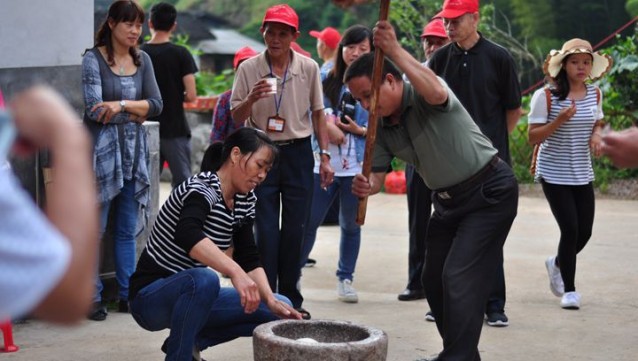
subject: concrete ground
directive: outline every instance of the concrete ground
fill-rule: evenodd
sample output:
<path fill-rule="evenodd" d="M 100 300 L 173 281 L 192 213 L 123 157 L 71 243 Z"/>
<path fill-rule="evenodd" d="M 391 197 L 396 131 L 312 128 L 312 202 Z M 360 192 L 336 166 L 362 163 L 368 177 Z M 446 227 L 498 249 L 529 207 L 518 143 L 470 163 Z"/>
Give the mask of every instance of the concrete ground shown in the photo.
<path fill-rule="evenodd" d="M 598 199 L 593 237 L 578 259 L 577 288 L 582 295 L 582 308 L 578 311 L 561 310 L 559 300 L 550 293 L 544 259 L 556 251 L 558 230 L 544 198 L 521 197 L 518 214 L 505 247 L 505 263 L 508 299 L 506 312 L 510 319 L 510 326 L 505 328 L 484 327 L 479 347 L 483 360 L 499 361 L 566 360 L 634 360 L 638 359 L 638 238 L 638 202 Z M 335 319 L 348 320 L 385 330 L 389 339 L 388 360 L 412 360 L 437 354 L 441 348 L 441 340 L 433 323 L 423 321 L 428 307 L 424 300 L 408 302 L 397 301 L 397 295 L 406 285 L 408 236 L 405 196 L 381 194 L 370 198 L 354 285 L 359 292 L 359 304 L 347 304 L 337 301 L 335 270 L 338 252 L 339 228 L 332 226 L 321 227 L 312 257 L 317 260 L 317 266 L 303 270 L 302 291 L 306 299 L 304 306 L 311 312 L 314 319 Z M 21 349 L 16 353 L 0 355 L 0 360 L 61 360 L 118 360 L 123 361 L 163 359 L 160 347 L 168 331 L 148 332 L 139 327 L 129 315 L 112 312 L 104 322 L 84 321 L 76 328 L 58 328 L 32 320 L 14 327 L 14 339 Z M 251 338 L 243 338 L 203 351 L 202 356 L 208 360 L 240 361 L 252 360 Z M 167 184 L 162 184 L 162 194 L 166 198 Z"/>

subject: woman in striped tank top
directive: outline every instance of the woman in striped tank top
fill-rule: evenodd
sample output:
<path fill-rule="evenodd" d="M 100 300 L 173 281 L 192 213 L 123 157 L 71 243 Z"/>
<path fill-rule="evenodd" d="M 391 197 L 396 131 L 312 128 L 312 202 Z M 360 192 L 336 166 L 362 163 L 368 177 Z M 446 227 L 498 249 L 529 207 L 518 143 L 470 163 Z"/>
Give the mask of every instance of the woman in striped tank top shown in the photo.
<path fill-rule="evenodd" d="M 236 338 L 251 336 L 255 326 L 281 318 L 301 319 L 301 314 L 293 309 L 290 299 L 272 292 L 263 268 L 253 233 L 256 198 L 254 190 L 264 179 L 278 156 L 278 149 L 264 132 L 251 128 L 241 128 L 230 134 L 223 143 L 217 142 L 210 146 L 203 161 L 209 170 L 195 175 L 174 188 L 160 210 L 147 243 L 139 259 L 135 273 L 131 276 L 129 296 L 132 316 L 141 327 L 152 332 L 169 328 L 170 332 L 161 349 L 169 361 L 201 360 L 200 351 Z M 228 275 L 234 287 L 222 287 L 217 272 Z M 234 250 L 232 258 L 223 252 L 232 246 Z"/>
<path fill-rule="evenodd" d="M 557 255 L 546 259 L 546 267 L 549 275 L 551 291 L 561 299 L 561 307 L 567 309 L 580 309 L 581 296 L 575 289 L 576 256 L 586 245 L 591 235 L 595 210 L 595 200 L 593 186 L 594 176 L 591 155 L 599 156 L 602 143 L 601 133 L 603 125 L 603 115 L 600 89 L 587 81 L 600 79 L 611 67 L 612 61 L 609 56 L 594 52 L 589 42 L 581 39 L 573 39 L 566 42 L 560 51 L 552 50 L 545 61 L 543 69 L 552 84 L 549 88 L 537 90 L 532 97 L 529 117 L 529 144 L 540 144 L 536 166 L 535 181 L 540 182 L 547 200 L 560 229 L 560 238 Z"/>

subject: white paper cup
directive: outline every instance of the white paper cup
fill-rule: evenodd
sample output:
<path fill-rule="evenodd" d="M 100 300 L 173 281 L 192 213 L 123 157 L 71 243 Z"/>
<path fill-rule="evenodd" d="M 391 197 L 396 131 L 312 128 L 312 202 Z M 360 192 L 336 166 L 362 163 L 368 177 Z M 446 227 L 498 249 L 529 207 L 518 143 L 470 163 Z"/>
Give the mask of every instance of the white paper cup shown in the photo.
<path fill-rule="evenodd" d="M 273 78 L 275 77 L 271 78 L 266 78 L 266 80 L 270 86 L 271 87 L 271 91 L 266 94 L 276 94 L 277 92 L 277 78 Z"/>

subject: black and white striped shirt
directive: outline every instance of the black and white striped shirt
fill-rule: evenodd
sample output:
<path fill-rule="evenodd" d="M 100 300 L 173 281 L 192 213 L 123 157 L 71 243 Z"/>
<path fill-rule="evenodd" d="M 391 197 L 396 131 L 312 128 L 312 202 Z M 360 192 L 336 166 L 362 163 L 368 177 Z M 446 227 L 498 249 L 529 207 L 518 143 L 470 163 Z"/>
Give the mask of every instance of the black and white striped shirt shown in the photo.
<path fill-rule="evenodd" d="M 535 177 L 536 182 L 542 179 L 548 183 L 563 185 L 583 185 L 593 181 L 594 177 L 590 149 L 590 141 L 593 128 L 596 122 L 604 117 L 602 109 L 602 96 L 599 100 L 598 90 L 594 85 L 588 84 L 586 96 L 580 100 L 576 100 L 576 113 L 572 118 L 564 123 L 541 144 L 538 155 Z M 544 124 L 554 121 L 561 109 L 569 107 L 572 103 L 572 99 L 559 100 L 557 96 L 551 95 L 551 108 L 548 113 L 545 89 L 541 88 L 534 93 L 531 100 L 531 108 L 528 118 L 528 124 Z"/>
<path fill-rule="evenodd" d="M 193 246 L 205 238 L 212 240 L 222 251 L 233 245 L 240 259 L 234 258 L 246 272 L 260 266 L 259 255 L 252 234 L 252 226 L 254 222 L 256 197 L 253 191 L 247 194 L 236 194 L 234 198 L 234 211 L 228 208 L 223 199 L 219 178 L 216 173 L 206 172 L 195 175 L 174 189 L 161 208 L 134 274 L 131 278 L 130 293 L 132 299 L 138 291 L 158 278 L 163 278 L 187 269 L 207 266 L 188 256 Z"/>

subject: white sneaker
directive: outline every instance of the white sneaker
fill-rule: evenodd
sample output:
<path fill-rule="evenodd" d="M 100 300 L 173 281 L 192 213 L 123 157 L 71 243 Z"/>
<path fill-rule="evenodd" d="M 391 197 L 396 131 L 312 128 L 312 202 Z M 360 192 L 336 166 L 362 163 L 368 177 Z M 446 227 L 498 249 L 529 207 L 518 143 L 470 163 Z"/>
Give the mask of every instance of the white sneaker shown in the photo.
<path fill-rule="evenodd" d="M 337 286 L 338 298 L 340 301 L 348 303 L 358 303 L 358 296 L 355 289 L 352 286 L 352 281 L 348 279 L 343 280 L 338 282 Z"/>
<path fill-rule="evenodd" d="M 569 309 L 578 310 L 580 307 L 581 296 L 578 292 L 572 291 L 574 292 L 568 292 L 563 295 L 561 301 L 561 307 L 565 309 Z"/>
<path fill-rule="evenodd" d="M 564 285 L 561 274 L 560 269 L 556 266 L 555 261 L 555 257 L 549 257 L 545 262 L 549 278 L 550 284 L 550 289 L 555 296 L 559 297 L 563 296 L 564 292 Z"/>

